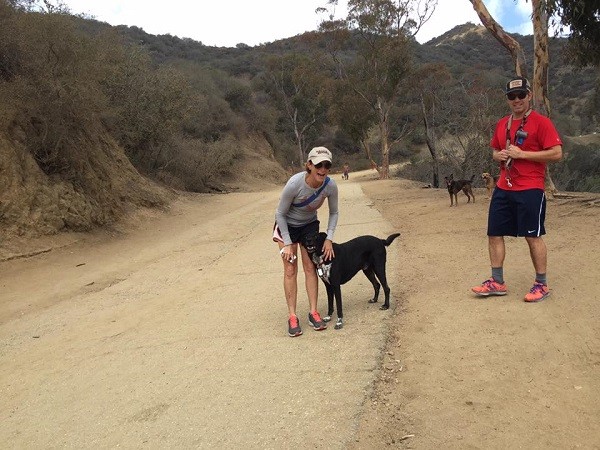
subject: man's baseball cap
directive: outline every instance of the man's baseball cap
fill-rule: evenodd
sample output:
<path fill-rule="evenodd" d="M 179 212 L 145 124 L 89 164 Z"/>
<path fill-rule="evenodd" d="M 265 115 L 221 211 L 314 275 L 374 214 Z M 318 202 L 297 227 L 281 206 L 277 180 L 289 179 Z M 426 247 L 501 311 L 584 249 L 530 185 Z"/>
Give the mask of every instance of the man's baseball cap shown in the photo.
<path fill-rule="evenodd" d="M 505 93 L 506 94 L 513 92 L 526 92 L 531 91 L 531 87 L 529 82 L 527 78 L 521 77 L 516 77 L 507 82 L 506 86 Z"/>
<path fill-rule="evenodd" d="M 320 162 L 327 161 L 332 162 L 332 153 L 325 147 L 319 146 L 321 147 L 315 147 L 308 153 L 307 161 L 311 161 L 313 165 L 319 164 Z"/>

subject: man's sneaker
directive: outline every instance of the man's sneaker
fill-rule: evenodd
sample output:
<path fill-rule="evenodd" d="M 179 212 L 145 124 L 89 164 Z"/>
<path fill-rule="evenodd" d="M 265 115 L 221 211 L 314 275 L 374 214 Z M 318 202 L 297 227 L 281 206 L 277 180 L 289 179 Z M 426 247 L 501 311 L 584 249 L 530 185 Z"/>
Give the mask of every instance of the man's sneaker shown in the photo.
<path fill-rule="evenodd" d="M 294 337 L 302 335 L 302 332 L 297 316 L 293 315 L 291 315 L 288 321 L 288 333 L 290 337 Z"/>
<path fill-rule="evenodd" d="M 537 302 L 543 300 L 550 295 L 549 289 L 548 289 L 547 285 L 538 282 L 534 282 L 534 284 L 530 291 L 525 295 L 524 300 L 526 302 Z"/>
<path fill-rule="evenodd" d="M 319 331 L 323 330 L 327 328 L 327 324 L 322 320 L 318 312 L 315 311 L 314 313 L 309 313 L 308 315 L 308 319 L 311 325 L 313 326 L 315 330 Z"/>
<path fill-rule="evenodd" d="M 500 296 L 508 294 L 507 293 L 506 283 L 499 283 L 492 278 L 490 278 L 478 286 L 472 287 L 471 290 L 479 296 L 488 296 L 493 295 Z"/>

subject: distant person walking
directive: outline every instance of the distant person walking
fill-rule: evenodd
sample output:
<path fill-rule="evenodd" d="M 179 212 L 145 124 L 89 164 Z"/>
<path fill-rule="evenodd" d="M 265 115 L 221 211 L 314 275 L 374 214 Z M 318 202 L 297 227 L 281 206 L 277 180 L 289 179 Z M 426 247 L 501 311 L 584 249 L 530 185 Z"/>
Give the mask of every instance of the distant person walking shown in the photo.
<path fill-rule="evenodd" d="M 345 163 L 343 166 L 343 178 L 344 180 L 348 180 L 349 179 L 349 175 L 350 167 L 348 163 Z"/>
<path fill-rule="evenodd" d="M 297 275 L 298 271 L 297 256 L 298 244 L 300 244 L 302 263 L 310 309 L 307 319 L 316 331 L 324 330 L 326 326 L 317 310 L 318 290 L 318 279 L 315 266 L 303 245 L 305 237 L 319 232 L 319 222 L 317 218 L 317 211 L 327 198 L 329 213 L 327 232 L 327 238 L 323 246 L 324 260 L 331 260 L 334 256 L 332 242 L 338 219 L 338 189 L 335 181 L 328 176 L 332 163 L 332 154 L 326 147 L 314 147 L 308 155 L 305 171 L 293 175 L 284 187 L 275 215 L 276 220 L 273 232 L 273 240 L 278 243 L 284 269 L 284 290 L 289 313 L 288 334 L 292 337 L 302 335 L 302 330 L 296 313 L 297 299 Z"/>
<path fill-rule="evenodd" d="M 546 208 L 545 185 L 546 163 L 558 161 L 562 158 L 562 142 L 552 122 L 546 117 L 531 109 L 532 95 L 529 82 L 526 78 L 518 77 L 508 81 L 505 91 L 511 114 L 499 120 L 490 144 L 493 160 L 500 164 L 500 177 L 493 192 L 489 208 L 487 236 L 492 277 L 472 289 L 478 296 L 507 295 L 507 286 L 504 281 L 503 268 L 506 250 L 504 236 L 524 237 L 528 245 L 535 272 L 535 278 L 533 286 L 523 299 L 527 302 L 536 302 L 544 299 L 550 295 L 547 280 L 547 248 L 542 237 L 545 233 L 545 212 Z"/>

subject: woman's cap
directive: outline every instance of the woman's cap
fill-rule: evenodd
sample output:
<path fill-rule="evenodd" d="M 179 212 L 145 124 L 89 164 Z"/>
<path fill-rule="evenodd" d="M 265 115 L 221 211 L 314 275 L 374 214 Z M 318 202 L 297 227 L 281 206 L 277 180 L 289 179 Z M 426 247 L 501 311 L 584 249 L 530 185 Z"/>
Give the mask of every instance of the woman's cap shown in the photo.
<path fill-rule="evenodd" d="M 530 83 L 527 78 L 521 77 L 516 77 L 508 81 L 506 86 L 505 93 L 506 94 L 513 92 L 526 92 L 531 91 Z"/>
<path fill-rule="evenodd" d="M 313 165 L 319 164 L 320 162 L 327 161 L 332 162 L 332 153 L 325 147 L 319 146 L 321 147 L 315 147 L 310 151 L 306 160 L 312 162 Z"/>

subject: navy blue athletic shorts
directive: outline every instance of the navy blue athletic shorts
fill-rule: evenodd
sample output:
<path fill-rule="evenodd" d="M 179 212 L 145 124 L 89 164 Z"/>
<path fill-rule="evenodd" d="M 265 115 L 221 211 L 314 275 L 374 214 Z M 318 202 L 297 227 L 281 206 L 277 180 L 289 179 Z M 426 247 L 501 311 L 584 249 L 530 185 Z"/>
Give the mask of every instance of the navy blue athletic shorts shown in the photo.
<path fill-rule="evenodd" d="M 505 190 L 495 187 L 490 204 L 488 219 L 488 236 L 540 237 L 545 234 L 545 226 L 544 228 L 546 205 L 546 199 L 544 190 L 538 189 L 533 189 L 521 191 L 515 191 Z"/>

